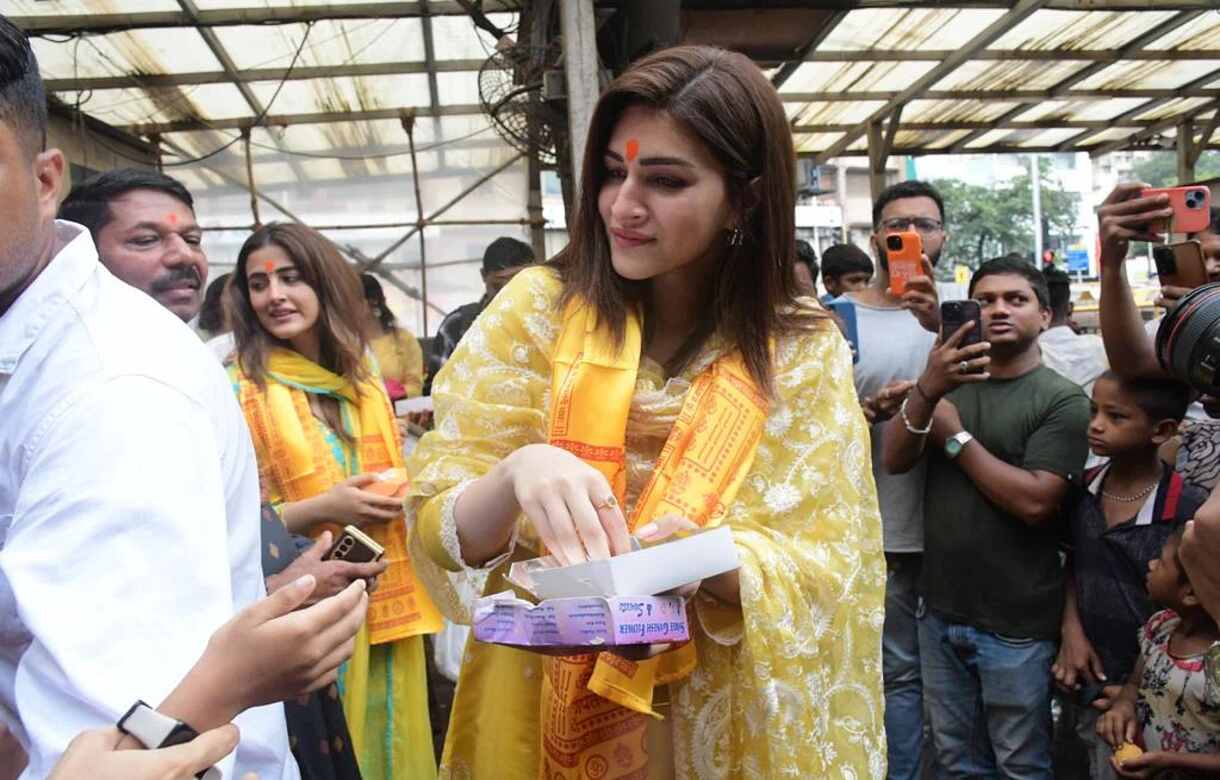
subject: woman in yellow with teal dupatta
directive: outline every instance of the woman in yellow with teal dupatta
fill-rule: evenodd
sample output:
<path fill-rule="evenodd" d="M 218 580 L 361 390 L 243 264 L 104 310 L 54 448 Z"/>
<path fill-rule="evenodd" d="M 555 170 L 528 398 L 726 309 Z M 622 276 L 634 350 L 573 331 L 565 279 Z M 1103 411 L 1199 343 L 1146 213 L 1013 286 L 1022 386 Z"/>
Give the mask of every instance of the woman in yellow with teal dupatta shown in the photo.
<path fill-rule="evenodd" d="M 230 371 L 254 441 L 263 491 L 293 533 L 315 535 L 350 524 L 360 526 L 385 548 L 389 564 L 370 600 L 367 620 L 357 637 L 353 657 L 340 673 L 340 690 L 357 760 L 365 780 L 430 780 L 436 773 L 429 723 L 423 634 L 438 631 L 441 617 L 417 581 L 408 555 L 400 501 L 364 489 L 380 474 L 403 465 L 401 447 L 388 398 L 369 356 L 364 328 L 365 311 L 360 280 L 331 243 L 315 231 L 302 225 L 273 223 L 256 230 L 241 248 L 227 303 L 237 345 L 236 359 Z"/>
<path fill-rule="evenodd" d="M 609 85 L 593 114 L 570 245 L 550 266 L 523 271 L 487 307 L 434 382 L 437 429 L 424 437 L 407 465 L 413 480 L 407 502 L 410 548 L 432 596 L 451 620 L 470 619 L 453 579 L 469 576 L 485 594 L 504 590 L 508 563 L 549 553 L 568 563 L 626 552 L 631 534 L 648 541 L 675 524 L 731 527 L 742 567 L 688 587 L 693 641 L 638 662 L 608 653 L 554 658 L 471 640 L 467 647 L 440 772 L 443 777 L 505 780 L 602 778 L 882 778 L 885 770 L 880 650 L 885 570 L 867 430 L 853 389 L 849 348 L 817 301 L 799 297 L 794 271 L 794 152 L 782 103 L 761 71 L 742 55 L 705 47 L 680 47 L 646 57 Z"/>

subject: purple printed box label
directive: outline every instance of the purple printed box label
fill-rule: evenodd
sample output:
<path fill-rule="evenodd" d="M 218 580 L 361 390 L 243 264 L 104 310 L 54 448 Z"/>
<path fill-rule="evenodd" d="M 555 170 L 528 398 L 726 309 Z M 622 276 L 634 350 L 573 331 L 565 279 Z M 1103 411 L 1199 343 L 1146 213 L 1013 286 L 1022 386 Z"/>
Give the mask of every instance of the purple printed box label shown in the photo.
<path fill-rule="evenodd" d="M 534 605 L 506 593 L 480 598 L 475 604 L 473 630 L 478 641 L 530 647 L 597 647 L 686 641 L 690 637 L 684 604 L 681 598 L 659 596 L 637 597 L 582 597 L 553 599 Z"/>

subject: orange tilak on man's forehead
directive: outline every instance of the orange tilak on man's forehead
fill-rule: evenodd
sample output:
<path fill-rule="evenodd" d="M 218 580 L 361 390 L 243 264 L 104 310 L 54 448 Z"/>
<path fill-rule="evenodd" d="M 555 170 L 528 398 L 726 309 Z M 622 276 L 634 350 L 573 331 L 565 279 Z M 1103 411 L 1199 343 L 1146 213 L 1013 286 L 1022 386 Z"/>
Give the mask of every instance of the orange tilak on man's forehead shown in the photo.
<path fill-rule="evenodd" d="M 177 223 L 178 219 L 177 214 L 173 213 L 169 213 L 167 216 L 167 221 L 172 225 Z"/>
<path fill-rule="evenodd" d="M 638 157 L 640 145 L 637 139 L 631 138 L 626 143 L 626 160 L 629 162 L 633 161 Z"/>

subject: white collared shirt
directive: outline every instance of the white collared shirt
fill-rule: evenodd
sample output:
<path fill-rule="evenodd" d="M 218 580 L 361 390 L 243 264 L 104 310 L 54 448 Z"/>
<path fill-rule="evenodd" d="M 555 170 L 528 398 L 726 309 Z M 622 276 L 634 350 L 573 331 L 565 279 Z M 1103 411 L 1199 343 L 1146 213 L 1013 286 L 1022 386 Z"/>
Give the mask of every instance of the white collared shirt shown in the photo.
<path fill-rule="evenodd" d="M 66 245 L 0 319 L 0 709 L 31 759 L 23 778 L 45 778 L 70 740 L 83 730 L 112 724 L 138 697 L 156 706 L 198 660 L 211 634 L 231 616 L 265 594 L 260 557 L 259 493 L 256 461 L 245 422 L 223 370 L 189 328 L 144 293 L 122 283 L 101 266 L 87 230 L 63 221 L 56 226 Z M 295 780 L 300 774 L 290 753 L 282 704 L 250 710 L 236 720 L 242 739 L 235 753 L 219 765 L 228 779 L 256 771 L 262 780 Z"/>

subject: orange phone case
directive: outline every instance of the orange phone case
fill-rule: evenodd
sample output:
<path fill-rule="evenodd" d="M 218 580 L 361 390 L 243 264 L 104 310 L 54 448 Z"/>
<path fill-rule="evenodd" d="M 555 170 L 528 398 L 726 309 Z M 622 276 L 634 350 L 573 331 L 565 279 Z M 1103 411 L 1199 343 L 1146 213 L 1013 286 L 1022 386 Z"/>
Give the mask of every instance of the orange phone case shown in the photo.
<path fill-rule="evenodd" d="M 1199 185 L 1190 185 L 1181 187 L 1163 188 L 1151 188 L 1142 191 L 1141 197 L 1153 197 L 1163 194 L 1168 195 L 1174 214 L 1170 219 L 1154 221 L 1150 226 L 1150 231 L 1158 233 L 1193 233 L 1206 229 L 1210 223 L 1210 192 L 1207 186 Z"/>
<path fill-rule="evenodd" d="M 905 291 L 907 283 L 912 278 L 923 275 L 922 260 L 922 242 L 918 233 L 913 231 L 887 234 L 886 239 L 886 253 L 891 293 L 900 297 Z M 895 238 L 901 240 L 901 246 L 897 249 L 893 248 L 892 242 Z"/>

